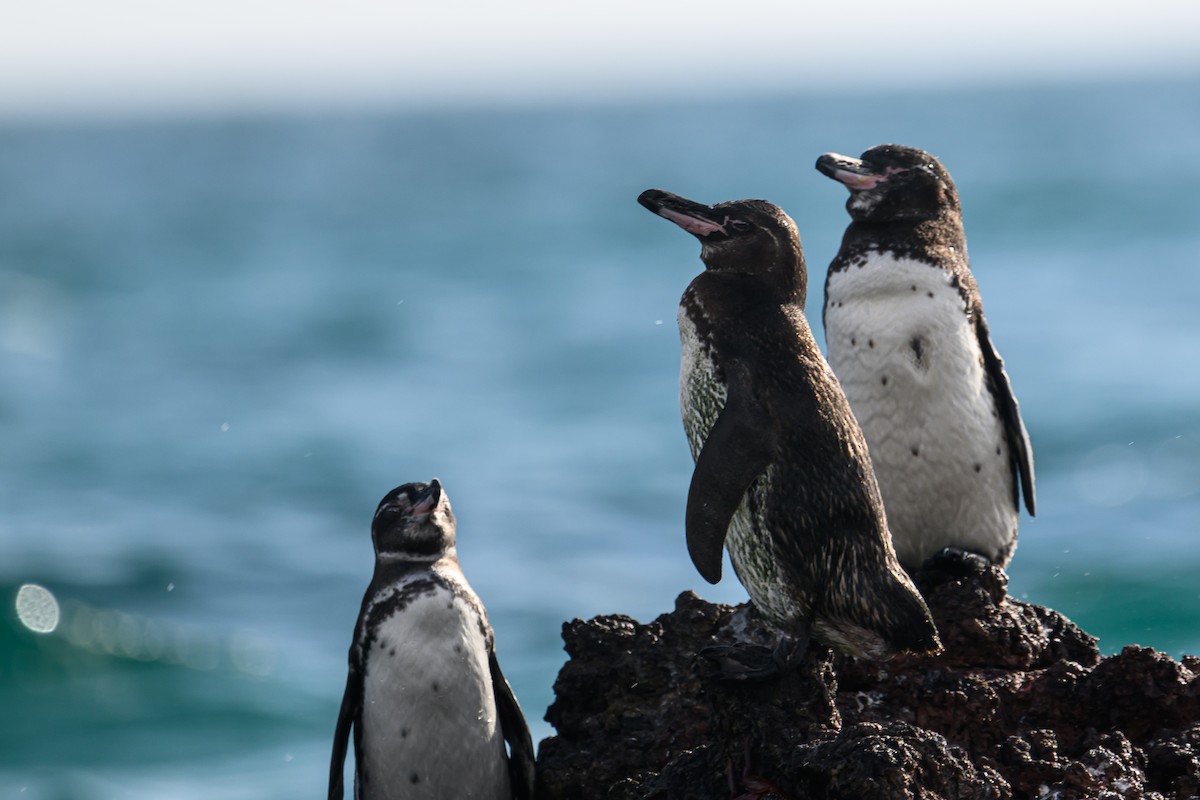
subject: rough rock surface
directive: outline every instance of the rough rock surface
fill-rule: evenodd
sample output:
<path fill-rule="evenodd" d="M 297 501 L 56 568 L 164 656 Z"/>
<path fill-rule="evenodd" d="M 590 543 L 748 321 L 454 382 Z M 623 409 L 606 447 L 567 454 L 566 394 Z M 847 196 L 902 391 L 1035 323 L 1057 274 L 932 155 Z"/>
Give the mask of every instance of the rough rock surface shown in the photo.
<path fill-rule="evenodd" d="M 780 677 L 760 682 L 730 682 L 704 676 L 693 656 L 703 647 L 734 641 L 770 643 L 775 635 L 748 606 L 711 605 L 688 591 L 678 597 L 675 610 L 646 625 L 620 615 L 566 623 L 562 632 L 569 657 L 555 684 L 556 699 L 545 716 L 558 733 L 540 743 L 538 798 L 696 798 L 700 799 L 951 798 L 1186 798 L 1200 796 L 1200 659 L 1188 655 L 1181 663 L 1150 649 L 1133 646 L 1101 659 L 1094 639 L 1057 612 L 1008 597 L 1006 575 L 999 569 L 959 563 L 914 576 L 935 618 L 946 650 L 937 657 L 899 657 L 883 663 L 852 660 L 813 644 L 799 666 Z"/>

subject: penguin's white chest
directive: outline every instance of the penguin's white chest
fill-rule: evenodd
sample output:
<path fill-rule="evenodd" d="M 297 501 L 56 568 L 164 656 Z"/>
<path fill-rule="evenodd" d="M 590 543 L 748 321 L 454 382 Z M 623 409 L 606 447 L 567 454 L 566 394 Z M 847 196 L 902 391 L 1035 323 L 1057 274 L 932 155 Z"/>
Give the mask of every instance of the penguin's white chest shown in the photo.
<path fill-rule="evenodd" d="M 694 324 L 681 306 L 678 316 L 681 344 L 680 394 L 681 416 L 693 458 L 697 458 L 704 443 L 726 401 L 727 389 L 718 376 L 718 371 L 707 344 L 702 341 Z"/>
<path fill-rule="evenodd" d="M 748 502 L 744 496 L 730 523 L 726 540 L 731 562 L 738 577 L 759 610 L 782 625 L 807 609 L 797 609 L 795 599 L 780 578 L 774 552 L 767 539 L 769 532 L 760 529 L 751 515 Z M 727 400 L 727 388 L 722 381 L 708 345 L 702 341 L 694 324 L 681 306 L 678 316 L 681 344 L 680 402 L 683 423 L 693 460 L 697 458 Z M 769 465 L 766 471 L 751 487 L 750 492 L 758 493 L 760 502 L 770 486 L 773 465 Z"/>
<path fill-rule="evenodd" d="M 925 263 L 873 252 L 863 266 L 853 265 L 831 275 L 826 289 L 825 322 L 829 360 L 865 436 L 880 488 L 898 557 L 906 565 L 917 565 L 946 546 L 965 548 L 1005 562 L 1015 539 L 1017 518 L 1008 448 L 994 400 L 988 388 L 978 338 L 950 272 Z"/>
<path fill-rule="evenodd" d="M 407 607 L 383 620 L 365 658 L 362 719 L 363 767 L 362 798 L 480 798 L 496 800 L 511 798 L 503 741 L 491 683 L 486 643 L 476 612 L 463 598 L 441 589 L 415 597 Z"/>

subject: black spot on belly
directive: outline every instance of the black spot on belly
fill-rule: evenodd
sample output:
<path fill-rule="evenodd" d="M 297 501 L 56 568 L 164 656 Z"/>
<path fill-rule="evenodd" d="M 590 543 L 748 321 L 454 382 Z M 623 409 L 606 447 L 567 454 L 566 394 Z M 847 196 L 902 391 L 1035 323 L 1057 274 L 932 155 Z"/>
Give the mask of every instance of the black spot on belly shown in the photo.
<path fill-rule="evenodd" d="M 389 652 L 389 656 L 393 656 L 393 658 L 396 654 L 396 648 L 392 647 Z"/>
<path fill-rule="evenodd" d="M 436 681 L 432 683 L 432 691 L 435 692 L 435 693 L 439 691 L 439 685 Z"/>
<path fill-rule="evenodd" d="M 974 465 L 974 471 L 977 473 L 981 472 L 981 464 L 977 463 L 975 464 Z"/>
<path fill-rule="evenodd" d="M 400 733 L 401 738 L 407 738 L 408 734 L 408 729 L 406 728 L 401 728 Z"/>
<path fill-rule="evenodd" d="M 415 785 L 419 783 L 419 774 L 413 771 L 410 775 L 410 782 Z"/>
<path fill-rule="evenodd" d="M 928 290 L 927 295 L 929 298 L 933 298 L 934 297 L 934 293 L 931 291 L 929 291 Z"/>
<path fill-rule="evenodd" d="M 874 344 L 873 339 L 869 339 L 868 341 L 868 345 L 870 348 L 874 348 Z"/>
<path fill-rule="evenodd" d="M 888 384 L 888 377 L 886 376 L 882 376 L 881 381 L 882 385 L 885 386 Z"/>
<path fill-rule="evenodd" d="M 917 446 L 912 446 L 911 449 L 911 454 L 916 458 L 919 454 L 919 447 Z"/>
<path fill-rule="evenodd" d="M 910 347 L 913 353 L 916 364 L 920 367 L 923 366 L 924 347 L 922 339 L 919 337 L 915 337 L 910 340 Z"/>
<path fill-rule="evenodd" d="M 1000 455 L 1002 454 L 1002 450 L 1000 446 L 996 446 L 996 455 Z"/>
<path fill-rule="evenodd" d="M 917 290 L 917 286 L 912 284 L 911 289 L 914 292 L 918 291 Z"/>
<path fill-rule="evenodd" d="M 851 344 L 852 346 L 856 346 L 857 340 L 856 342 L 856 338 L 852 337 L 851 340 Z"/>

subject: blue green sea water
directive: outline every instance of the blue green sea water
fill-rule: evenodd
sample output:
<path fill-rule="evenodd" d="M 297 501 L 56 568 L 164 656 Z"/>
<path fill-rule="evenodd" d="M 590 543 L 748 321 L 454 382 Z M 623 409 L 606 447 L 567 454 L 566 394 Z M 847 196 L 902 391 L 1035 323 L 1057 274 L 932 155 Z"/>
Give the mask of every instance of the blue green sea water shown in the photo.
<path fill-rule="evenodd" d="M 1037 455 L 1038 518 L 1026 520 L 1010 576 L 1014 595 L 1058 609 L 1098 637 L 1106 653 L 1135 642 L 1178 655 L 1200 649 L 1200 107 L 1200 75 L 1123 84 L 807 94 L 664 102 L 90 120 L 0 121 L 0 798 L 292 798 L 321 796 L 351 629 L 372 565 L 368 525 L 377 500 L 399 482 L 440 477 L 457 509 L 461 563 L 492 615 L 501 659 L 539 740 L 553 731 L 542 719 L 561 663 L 561 622 L 608 612 L 653 619 L 685 588 L 726 603 L 745 599 L 733 577 L 711 588 L 694 572 L 683 547 L 682 512 L 691 465 L 678 416 L 676 301 L 699 266 L 697 244 L 635 204 L 639 191 L 655 186 L 708 202 L 755 196 L 778 202 L 797 219 L 809 257 L 809 319 L 819 321 L 824 272 L 845 227 L 844 191 L 812 169 L 817 155 L 897 140 L 936 152 L 955 176 L 963 200 L 972 260 L 995 341 L 1006 360 Z M 50 595 L 58 610 L 55 630 L 41 634 L 19 620 L 17 596 L 22 586 L 27 621 L 44 628 Z"/>

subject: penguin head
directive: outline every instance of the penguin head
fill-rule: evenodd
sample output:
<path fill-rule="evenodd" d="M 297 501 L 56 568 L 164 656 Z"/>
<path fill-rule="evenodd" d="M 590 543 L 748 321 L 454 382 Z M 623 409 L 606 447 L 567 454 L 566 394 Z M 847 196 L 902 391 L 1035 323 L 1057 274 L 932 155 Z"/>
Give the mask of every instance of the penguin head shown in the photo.
<path fill-rule="evenodd" d="M 779 207 L 762 200 L 730 201 L 711 206 L 695 202 L 663 190 L 651 189 L 643 192 L 638 198 L 638 202 L 652 212 L 674 223 L 700 240 L 702 245 L 701 258 L 708 270 L 716 273 L 760 276 L 802 292 L 807 281 L 800 237 L 794 221 Z"/>
<path fill-rule="evenodd" d="M 456 522 L 448 497 L 435 477 L 428 483 L 408 483 L 391 490 L 379 503 L 372 522 L 372 537 L 377 558 L 435 559 L 453 551 L 456 537 Z"/>
<path fill-rule="evenodd" d="M 816 162 L 816 170 L 848 187 L 851 194 L 845 207 L 855 221 L 874 222 L 932 219 L 949 212 L 960 212 L 958 194 L 949 173 L 935 157 L 925 151 L 901 145 L 885 144 L 868 149 L 858 159 L 834 153 L 823 154 Z"/>

